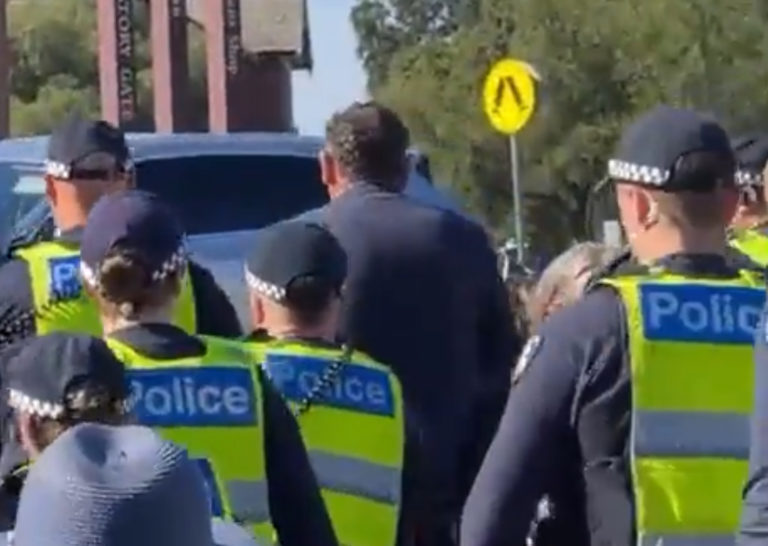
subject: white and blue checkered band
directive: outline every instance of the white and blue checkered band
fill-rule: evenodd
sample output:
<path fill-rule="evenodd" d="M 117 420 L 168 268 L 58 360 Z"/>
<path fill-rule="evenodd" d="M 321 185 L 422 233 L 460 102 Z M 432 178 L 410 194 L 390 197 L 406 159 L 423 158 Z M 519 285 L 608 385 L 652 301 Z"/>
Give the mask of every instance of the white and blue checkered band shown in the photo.
<path fill-rule="evenodd" d="M 735 179 L 737 186 L 762 186 L 764 182 L 763 174 L 759 173 L 756 173 L 743 170 L 737 170 L 736 172 Z"/>
<path fill-rule="evenodd" d="M 170 275 L 183 270 L 186 266 L 188 262 L 188 253 L 183 242 L 176 251 L 167 259 L 163 263 L 151 276 L 153 282 L 160 282 Z M 95 289 L 99 289 L 100 281 L 99 274 L 82 259 L 80 262 L 80 272 L 83 279 L 89 286 Z"/>
<path fill-rule="evenodd" d="M 623 181 L 658 186 L 665 184 L 669 179 L 670 175 L 670 171 L 658 167 L 641 165 L 620 160 L 612 159 L 608 161 L 608 173 L 610 178 Z"/>
<path fill-rule="evenodd" d="M 62 416 L 65 410 L 64 405 L 35 399 L 17 390 L 13 389 L 9 389 L 8 405 L 13 409 L 31 415 L 43 418 L 57 419 Z"/>
<path fill-rule="evenodd" d="M 259 294 L 278 303 L 283 301 L 286 296 L 286 290 L 283 288 L 258 278 L 250 272 L 246 266 L 244 271 L 246 282 L 250 288 Z"/>
<path fill-rule="evenodd" d="M 47 160 L 45 162 L 45 170 L 46 174 L 52 176 L 56 178 L 65 180 L 70 178 L 71 172 L 71 166 L 57 161 Z"/>

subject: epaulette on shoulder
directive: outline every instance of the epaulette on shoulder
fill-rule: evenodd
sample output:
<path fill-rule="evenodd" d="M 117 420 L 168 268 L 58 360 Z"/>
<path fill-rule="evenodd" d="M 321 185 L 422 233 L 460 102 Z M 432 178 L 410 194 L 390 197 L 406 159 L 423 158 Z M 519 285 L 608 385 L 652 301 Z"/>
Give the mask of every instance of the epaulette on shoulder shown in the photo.
<path fill-rule="evenodd" d="M 82 289 L 71 293 L 57 293 L 48 301 L 44 303 L 37 309 L 24 310 L 14 314 L 9 315 L 0 320 L 0 350 L 5 348 L 23 339 L 34 335 L 35 331 L 35 319 L 44 319 L 48 317 L 57 310 L 77 300 L 82 293 Z"/>
<path fill-rule="evenodd" d="M 9 259 L 15 257 L 15 252 L 21 249 L 28 248 L 38 243 L 47 240 L 40 231 L 31 231 L 33 232 L 23 233 L 12 238 L 8 245 L 5 255 Z"/>

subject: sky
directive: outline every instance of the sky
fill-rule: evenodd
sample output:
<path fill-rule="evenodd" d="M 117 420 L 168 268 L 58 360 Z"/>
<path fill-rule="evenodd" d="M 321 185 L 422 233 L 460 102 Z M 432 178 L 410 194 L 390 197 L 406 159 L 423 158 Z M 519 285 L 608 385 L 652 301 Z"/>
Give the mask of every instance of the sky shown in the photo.
<path fill-rule="evenodd" d="M 293 73 L 294 119 L 301 134 L 319 135 L 323 133 L 325 122 L 332 113 L 354 101 L 367 98 L 365 74 L 356 55 L 356 38 L 348 16 L 355 0 L 308 0 L 314 67 L 312 72 L 301 71 Z"/>

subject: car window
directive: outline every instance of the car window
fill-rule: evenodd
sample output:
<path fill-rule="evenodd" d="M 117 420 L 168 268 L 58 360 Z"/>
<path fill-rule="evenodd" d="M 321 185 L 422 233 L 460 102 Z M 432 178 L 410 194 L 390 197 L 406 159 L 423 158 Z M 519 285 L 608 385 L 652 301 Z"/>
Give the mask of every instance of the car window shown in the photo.
<path fill-rule="evenodd" d="M 139 187 L 155 193 L 175 207 L 181 217 L 188 234 L 235 231 L 259 228 L 322 205 L 328 200 L 322 184 L 316 159 L 287 156 L 198 156 L 198 157 L 146 160 L 137 164 L 137 183 Z"/>
<path fill-rule="evenodd" d="M 3 245 L 7 244 L 14 226 L 38 203 L 42 200 L 45 185 L 40 167 L 6 162 L 0 162 L 0 239 Z"/>

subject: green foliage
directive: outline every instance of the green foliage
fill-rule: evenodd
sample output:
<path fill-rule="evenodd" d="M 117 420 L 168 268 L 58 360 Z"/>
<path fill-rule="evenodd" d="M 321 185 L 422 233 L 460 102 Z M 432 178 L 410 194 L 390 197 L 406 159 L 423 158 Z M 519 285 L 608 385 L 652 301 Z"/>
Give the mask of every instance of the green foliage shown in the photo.
<path fill-rule="evenodd" d="M 12 94 L 11 105 L 11 132 L 15 135 L 30 135 L 48 132 L 72 111 L 80 111 L 85 115 L 98 116 L 100 110 L 97 38 L 96 0 L 21 0 L 9 2 L 8 14 L 14 61 L 11 79 Z M 135 2 L 134 19 L 138 114 L 136 124 L 137 129 L 151 130 L 153 125 L 151 55 L 149 44 L 149 15 L 145 2 Z M 197 126 L 204 127 L 207 117 L 205 82 L 205 54 L 202 32 L 190 25 L 190 51 L 191 109 L 201 118 L 195 120 Z"/>
<path fill-rule="evenodd" d="M 733 132 L 759 128 L 768 115 L 768 96 L 761 87 L 768 76 L 767 2 L 751 0 L 568 0 L 468 0 L 464 1 L 412 0 L 408 1 L 359 0 L 353 18 L 372 93 L 401 112 L 411 129 L 417 145 L 429 154 L 439 178 L 447 181 L 467 198 L 468 205 L 501 235 L 510 236 L 511 199 L 508 152 L 504 138 L 492 132 L 481 111 L 480 97 L 483 77 L 493 62 L 504 56 L 520 58 L 534 65 L 543 78 L 538 87 L 538 107 L 532 121 L 519 135 L 528 237 L 543 250 L 558 250 L 573 240 L 590 236 L 588 212 L 591 187 L 604 176 L 605 164 L 623 126 L 640 112 L 661 102 L 694 107 L 716 114 Z M 403 13 L 426 14 L 436 11 L 450 15 L 434 28 L 425 27 L 423 20 Z"/>

